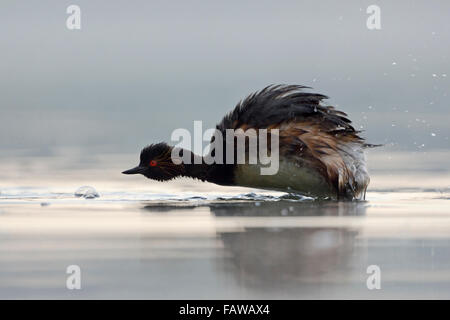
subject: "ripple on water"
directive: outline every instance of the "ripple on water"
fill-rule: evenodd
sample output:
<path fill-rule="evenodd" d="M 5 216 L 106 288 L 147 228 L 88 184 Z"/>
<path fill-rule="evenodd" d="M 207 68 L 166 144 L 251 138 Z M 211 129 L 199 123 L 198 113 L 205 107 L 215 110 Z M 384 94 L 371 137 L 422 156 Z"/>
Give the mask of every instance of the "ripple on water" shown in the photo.
<path fill-rule="evenodd" d="M 179 193 L 181 194 L 165 193 L 129 192 L 114 191 L 112 192 L 102 191 L 102 196 L 100 200 L 103 202 L 122 202 L 151 201 L 155 202 L 160 201 L 195 202 L 222 201 L 254 201 L 258 202 L 279 201 L 310 201 L 315 199 L 313 198 L 297 194 L 276 192 L 272 193 L 265 192 L 259 193 L 254 192 L 239 194 L 229 194 L 213 193 L 200 195 L 192 193 Z M 3 190 L 0 199 L 4 201 L 27 201 L 39 201 L 43 207 L 55 202 L 68 202 L 79 201 L 79 199 L 90 199 L 99 198 L 100 194 L 92 187 L 88 186 L 84 186 L 77 189 L 73 194 L 69 193 L 56 192 L 43 188 L 12 188 L 7 190 Z"/>

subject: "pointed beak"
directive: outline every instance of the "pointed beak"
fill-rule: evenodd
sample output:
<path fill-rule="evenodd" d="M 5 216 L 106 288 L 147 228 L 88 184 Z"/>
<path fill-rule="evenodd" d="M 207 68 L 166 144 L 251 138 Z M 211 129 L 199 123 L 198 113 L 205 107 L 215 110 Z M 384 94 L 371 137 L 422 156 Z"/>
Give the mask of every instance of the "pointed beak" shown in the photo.
<path fill-rule="evenodd" d="M 124 174 L 130 175 L 131 174 L 138 174 L 142 173 L 145 169 L 144 167 L 137 166 L 137 167 L 121 172 Z"/>

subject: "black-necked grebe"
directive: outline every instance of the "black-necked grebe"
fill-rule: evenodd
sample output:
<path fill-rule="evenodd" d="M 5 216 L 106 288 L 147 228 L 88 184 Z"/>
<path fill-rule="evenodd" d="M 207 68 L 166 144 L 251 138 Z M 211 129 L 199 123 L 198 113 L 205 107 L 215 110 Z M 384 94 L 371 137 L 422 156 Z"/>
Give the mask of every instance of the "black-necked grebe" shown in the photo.
<path fill-rule="evenodd" d="M 196 178 L 221 185 L 250 187 L 298 193 L 322 198 L 345 199 L 364 199 L 369 180 L 365 162 L 364 149 L 369 146 L 353 127 L 346 114 L 330 106 L 322 106 L 321 101 L 329 97 L 320 94 L 304 92 L 305 86 L 293 85 L 272 85 L 252 94 L 238 104 L 233 111 L 226 115 L 216 127 L 223 135 L 224 162 L 207 164 L 202 157 L 184 149 L 180 153 L 191 160 L 175 164 L 171 156 L 173 148 L 165 143 L 153 144 L 144 148 L 141 153 L 139 166 L 123 172 L 125 174 L 142 174 L 148 178 L 160 181 L 166 181 L 180 176 Z M 279 153 L 279 168 L 275 175 L 262 175 L 258 169 L 260 164 L 241 163 L 226 164 L 226 143 L 225 138 L 227 129 L 258 130 L 265 129 L 269 130 L 278 129 Z"/>

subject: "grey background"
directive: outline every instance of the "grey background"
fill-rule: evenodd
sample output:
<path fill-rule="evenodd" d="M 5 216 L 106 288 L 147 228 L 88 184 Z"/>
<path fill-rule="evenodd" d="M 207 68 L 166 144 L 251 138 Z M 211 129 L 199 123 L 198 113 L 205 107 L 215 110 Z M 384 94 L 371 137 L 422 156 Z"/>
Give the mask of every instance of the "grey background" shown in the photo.
<path fill-rule="evenodd" d="M 328 102 L 347 112 L 358 128 L 362 128 L 370 142 L 387 144 L 389 150 L 428 150 L 449 148 L 449 85 L 450 1 L 444 1 L 208 1 L 15 1 L 1 0 L 0 7 L 0 147 L 2 154 L 25 155 L 50 155 L 60 147 L 78 148 L 88 153 L 137 152 L 143 145 L 161 140 L 169 140 L 172 129 L 193 127 L 193 120 L 203 120 L 205 128 L 212 127 L 247 94 L 273 83 L 292 83 L 308 85 L 331 98 Z M 366 28 L 366 7 L 374 3 L 381 7 L 382 30 L 372 32 Z M 82 29 L 73 31 L 66 29 L 66 7 L 71 4 L 80 5 L 82 13 Z"/>

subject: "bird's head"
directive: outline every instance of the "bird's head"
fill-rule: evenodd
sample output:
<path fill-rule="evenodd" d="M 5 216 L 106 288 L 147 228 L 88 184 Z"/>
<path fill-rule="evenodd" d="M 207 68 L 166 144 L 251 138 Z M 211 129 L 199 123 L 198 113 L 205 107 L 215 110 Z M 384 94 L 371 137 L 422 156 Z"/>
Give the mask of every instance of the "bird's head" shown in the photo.
<path fill-rule="evenodd" d="M 171 156 L 172 148 L 165 143 L 159 143 L 157 144 L 153 144 L 146 147 L 141 151 L 139 164 L 137 167 L 121 172 L 124 174 L 141 174 L 150 179 L 161 181 L 165 181 L 170 180 L 182 174 L 184 170 L 183 164 L 177 165 L 172 162 Z"/>

